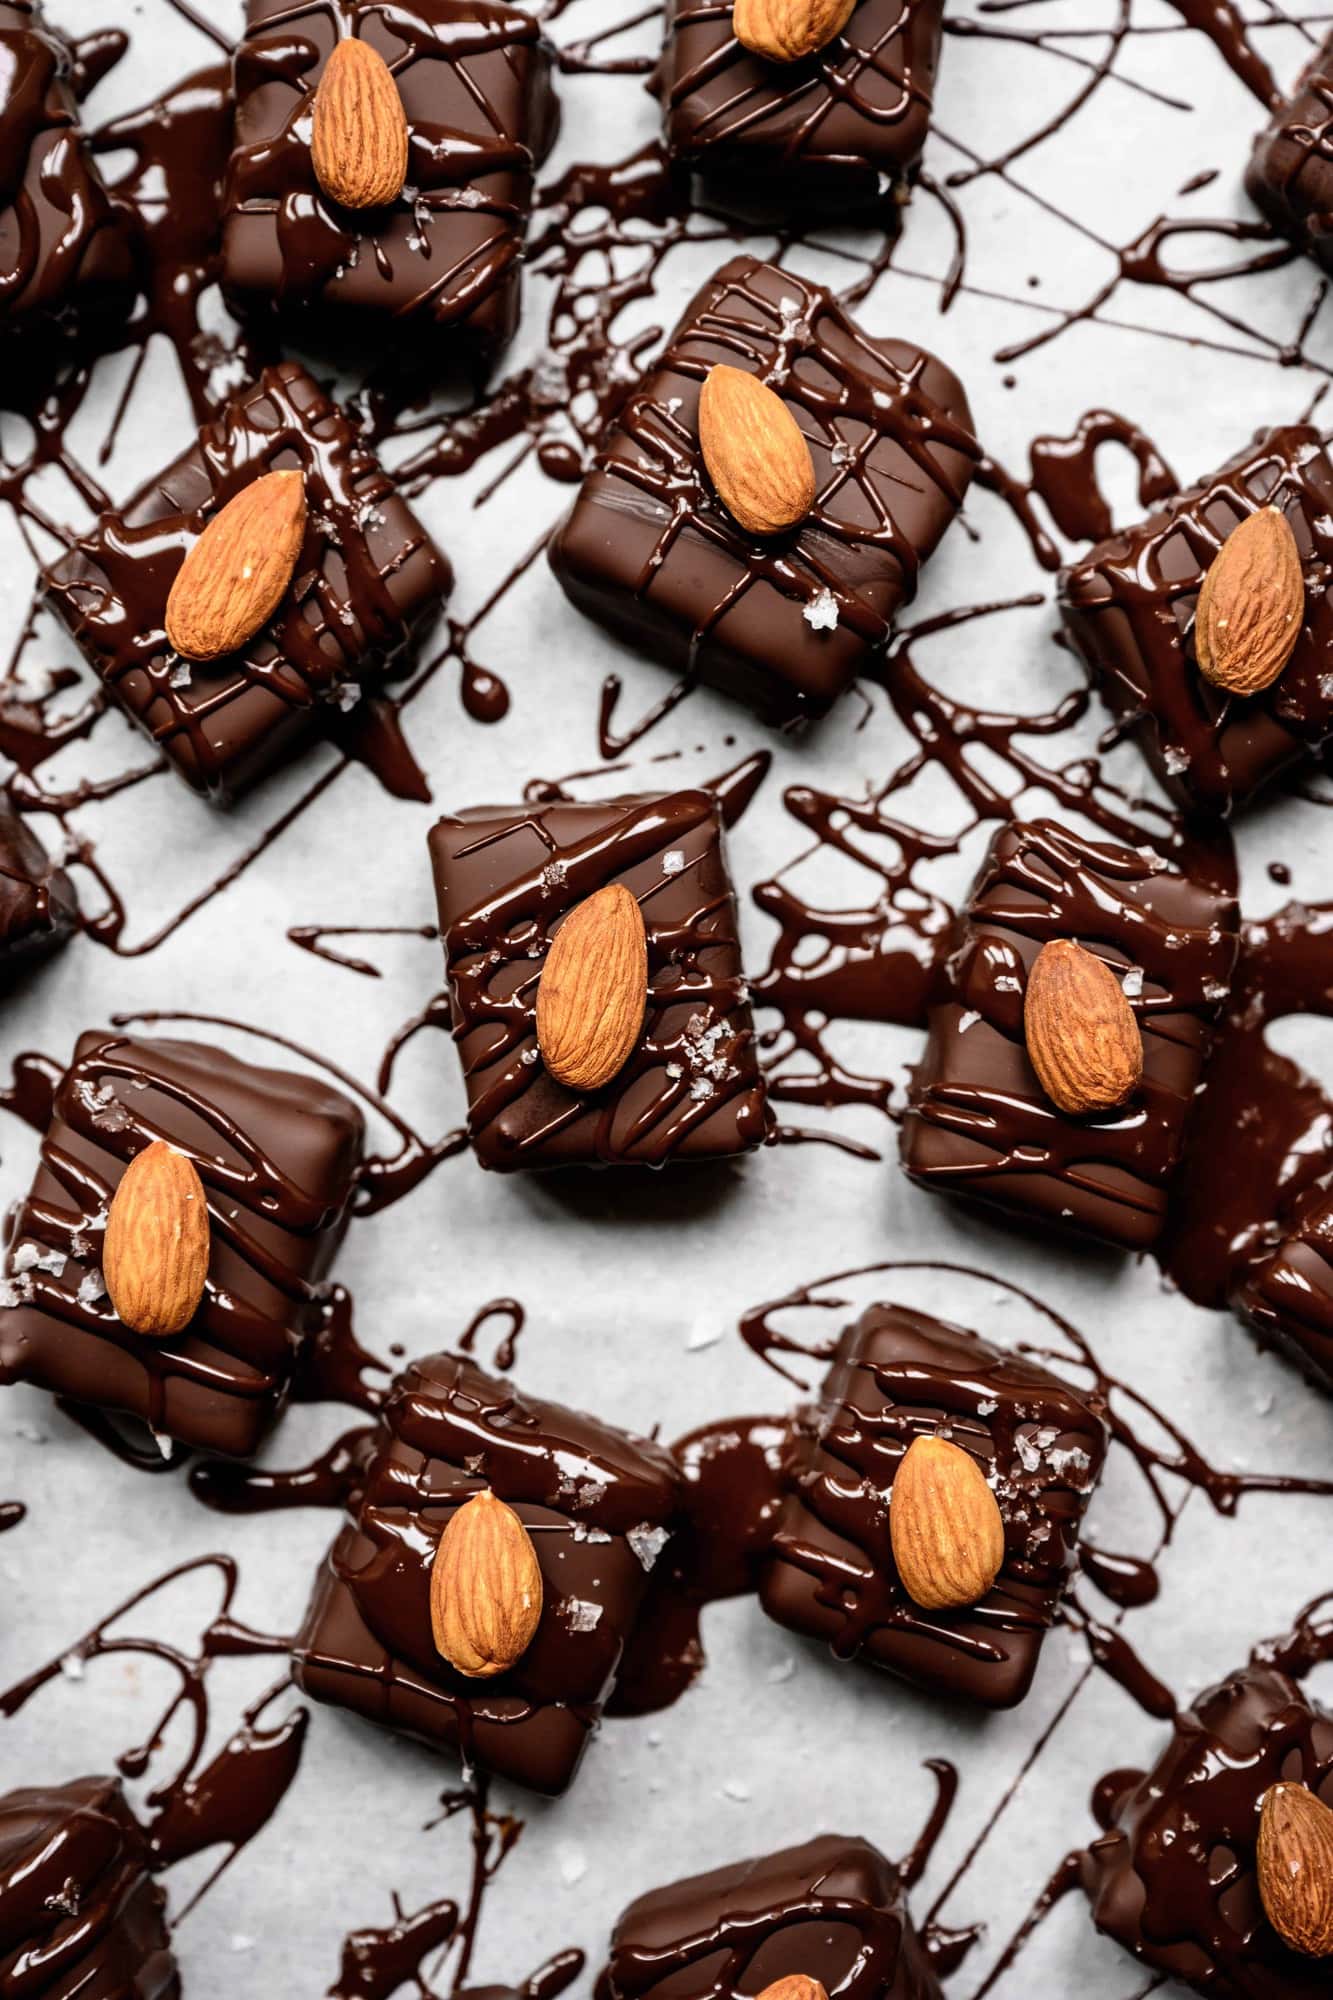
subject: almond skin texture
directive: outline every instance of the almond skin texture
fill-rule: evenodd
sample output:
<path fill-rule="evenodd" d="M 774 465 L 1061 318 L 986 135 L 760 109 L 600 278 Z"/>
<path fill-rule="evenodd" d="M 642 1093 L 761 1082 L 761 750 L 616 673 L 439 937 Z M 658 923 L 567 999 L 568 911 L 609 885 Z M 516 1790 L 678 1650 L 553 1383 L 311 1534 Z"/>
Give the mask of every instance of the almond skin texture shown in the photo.
<path fill-rule="evenodd" d="M 264 626 L 286 594 L 302 547 L 307 516 L 303 474 L 284 469 L 263 475 L 239 491 L 210 521 L 187 555 L 170 590 L 164 624 L 170 645 L 187 660 L 208 661 L 237 651 Z"/>
<path fill-rule="evenodd" d="M 1214 685 L 1240 696 L 1254 696 L 1273 684 L 1283 672 L 1299 636 L 1304 616 L 1304 579 L 1294 534 L 1284 514 L 1270 505 L 1245 518 L 1226 539 L 1205 576 L 1195 613 L 1195 655 L 1201 674 Z"/>
<path fill-rule="evenodd" d="M 543 1606 L 543 1580 L 531 1538 L 515 1511 L 488 1490 L 481 1490 L 454 1512 L 441 1537 L 431 1566 L 430 1595 L 432 1633 L 438 1652 L 456 1671 L 470 1678 L 487 1678 L 509 1671 L 524 1654 L 536 1633 Z"/>
<path fill-rule="evenodd" d="M 989 1592 L 1003 1563 L 1005 1550 L 1004 1526 L 996 1500 L 974 1458 L 944 1438 L 916 1437 L 903 1458 L 893 1482 L 890 1509 L 891 1544 L 900 1579 L 912 1600 L 927 1611 L 977 1604 Z"/>
<path fill-rule="evenodd" d="M 807 515 L 815 498 L 815 476 L 809 449 L 797 423 L 780 397 L 757 377 L 724 364 L 714 365 L 703 383 L 699 405 L 699 435 L 704 462 L 719 499 L 741 527 L 758 536 L 772 536 L 791 529 Z"/>
<path fill-rule="evenodd" d="M 1313 1959 L 1333 1958 L 1333 1812 L 1302 1784 L 1278 1783 L 1266 1792 L 1262 1802 L 1257 1851 L 1258 1879 L 1262 1903 L 1269 1922 L 1291 1949 Z"/>
<path fill-rule="evenodd" d="M 826 1990 L 821 1981 L 802 1974 L 791 1974 L 778 1979 L 765 1988 L 758 1997 L 758 2000 L 830 2000 Z"/>
<path fill-rule="evenodd" d="M 733 31 L 740 42 L 753 52 L 775 62 L 792 63 L 820 50 L 842 31 L 854 10 L 856 0 L 736 0 L 733 9 Z"/>
<path fill-rule="evenodd" d="M 647 947 L 644 923 L 637 900 L 623 885 L 611 883 L 574 907 L 557 931 L 542 968 L 536 996 L 536 1024 L 539 1049 L 548 1072 L 570 1090 L 590 1094 L 617 1076 L 632 1052 L 641 1031 L 647 999 Z"/>
<path fill-rule="evenodd" d="M 192 1320 L 203 1296 L 210 1255 L 210 1224 L 204 1188 L 193 1162 L 163 1141 L 155 1141 L 129 1163 L 110 1204 L 103 1251 L 103 1275 L 112 1305 L 123 1324 L 135 1332 L 153 1338 L 166 1338 L 181 1332 Z"/>
<path fill-rule="evenodd" d="M 1029 973 L 1025 998 L 1024 1021 L 1027 1052 L 1044 1092 L 1061 1111 L 1075 1117 L 1122 1105 L 1140 1083 L 1144 1066 L 1141 1032 L 1117 977 L 1099 958 L 1071 940 L 1054 940 L 1043 946 Z"/>
<path fill-rule="evenodd" d="M 408 167 L 409 137 L 407 119 L 399 89 L 385 59 L 364 41 L 348 38 L 338 43 L 327 63 L 315 93 L 311 141 L 314 170 L 324 192 L 343 207 L 359 210 L 383 207 L 396 201 L 403 189 Z"/>

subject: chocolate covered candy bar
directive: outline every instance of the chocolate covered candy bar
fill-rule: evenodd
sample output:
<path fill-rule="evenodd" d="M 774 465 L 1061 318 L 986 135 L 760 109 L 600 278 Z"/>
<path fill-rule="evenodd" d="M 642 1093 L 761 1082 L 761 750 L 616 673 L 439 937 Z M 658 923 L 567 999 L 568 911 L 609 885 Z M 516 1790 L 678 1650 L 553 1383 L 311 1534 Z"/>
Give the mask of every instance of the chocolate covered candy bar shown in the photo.
<path fill-rule="evenodd" d="M 310 1696 L 354 1711 L 540 1792 L 558 1794 L 569 1785 L 614 1682 L 621 1654 L 681 1498 L 677 1470 L 664 1450 L 568 1408 L 525 1396 L 461 1356 L 441 1354 L 410 1364 L 389 1393 L 349 1506 L 350 1517 L 321 1568 L 294 1655 L 297 1681 Z M 528 1618 L 517 1655 L 504 1663 L 438 1646 L 433 1573 L 451 1523 L 470 1536 L 455 1581 L 469 1607 L 484 1595 L 499 1617 Z M 484 1510 L 503 1502 L 505 1531 L 541 1576 L 534 1590 L 530 1574 L 513 1603 L 518 1574 L 492 1532 L 472 1540 L 462 1518 L 480 1499 Z"/>

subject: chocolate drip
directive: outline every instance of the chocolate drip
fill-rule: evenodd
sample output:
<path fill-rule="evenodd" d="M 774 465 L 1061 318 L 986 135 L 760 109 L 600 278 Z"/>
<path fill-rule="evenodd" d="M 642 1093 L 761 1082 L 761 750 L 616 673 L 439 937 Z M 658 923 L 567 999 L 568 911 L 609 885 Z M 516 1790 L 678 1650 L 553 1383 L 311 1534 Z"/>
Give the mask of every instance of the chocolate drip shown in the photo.
<path fill-rule="evenodd" d="M 1267 100 L 1273 108 L 1272 120 L 1256 139 L 1246 176 L 1246 192 L 1277 229 L 1300 247 L 1310 252 L 1327 271 L 1333 268 L 1333 37 L 1329 35 L 1301 74 L 1289 98 L 1284 101 L 1271 89 Z"/>

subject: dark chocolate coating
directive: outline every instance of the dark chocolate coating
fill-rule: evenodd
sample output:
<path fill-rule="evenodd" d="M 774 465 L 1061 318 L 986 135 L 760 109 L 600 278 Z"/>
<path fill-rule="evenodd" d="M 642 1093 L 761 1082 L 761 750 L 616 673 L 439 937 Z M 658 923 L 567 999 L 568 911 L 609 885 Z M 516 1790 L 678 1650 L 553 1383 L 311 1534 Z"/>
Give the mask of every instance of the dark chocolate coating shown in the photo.
<path fill-rule="evenodd" d="M 1298 1206 L 1296 1217 L 1274 1253 L 1244 1278 L 1233 1301 L 1248 1318 L 1263 1344 L 1286 1354 L 1314 1384 L 1333 1395 L 1333 1190 L 1323 1181 Z"/>
<path fill-rule="evenodd" d="M 320 333 L 335 319 L 356 320 L 363 336 L 379 321 L 394 323 L 390 338 L 401 342 L 404 330 L 428 334 L 437 353 L 441 337 L 492 353 L 517 327 L 523 237 L 531 206 L 534 169 L 555 137 L 556 117 L 549 59 L 532 15 L 491 0 L 404 0 L 387 9 L 376 0 L 247 0 L 247 29 L 236 56 L 237 124 L 224 205 L 222 283 L 241 312 L 299 313 Z M 406 187 L 388 208 L 351 212 L 323 194 L 309 150 L 313 94 L 335 44 L 356 36 L 383 55 L 395 77 L 409 122 L 410 146 Z"/>
<path fill-rule="evenodd" d="M 82 1036 L 59 1090 L 31 1191 L 8 1219 L 8 1309 L 0 1313 L 0 1382 L 28 1381 L 75 1402 L 125 1415 L 168 1439 L 237 1457 L 253 1452 L 284 1406 L 302 1342 L 322 1321 L 317 1283 L 327 1272 L 344 1229 L 363 1138 L 363 1118 L 354 1104 L 316 1077 L 260 1068 L 206 1046 L 89 1031 Z M 208 1281 L 198 1312 L 181 1335 L 162 1340 L 135 1334 L 118 1319 L 101 1284 L 101 1254 L 108 1204 L 129 1160 L 159 1137 L 194 1159 L 207 1194 L 212 1236 Z"/>
<path fill-rule="evenodd" d="M 62 39 L 47 28 L 38 0 L 11 0 L 0 6 L 0 331 L 26 324 L 75 302 L 96 307 L 128 298 L 134 275 L 128 212 L 111 198 L 83 140 L 70 79 L 70 51 Z"/>
<path fill-rule="evenodd" d="M 413 634 L 452 586 L 449 565 L 345 416 L 297 363 L 285 361 L 240 394 L 177 460 L 55 563 L 46 578 L 47 595 L 105 685 L 193 788 L 223 805 L 321 732 L 321 706 L 347 702 L 409 664 Z M 209 521 L 241 489 L 266 472 L 294 468 L 304 473 L 309 523 L 290 587 L 273 617 L 242 650 L 209 663 L 181 662 L 163 629 L 168 594 L 187 552 Z"/>
<path fill-rule="evenodd" d="M 64 870 L 54 864 L 39 839 L 8 798 L 0 792 L 0 978 L 64 941 L 77 921 L 78 909 L 74 888 Z"/>
<path fill-rule="evenodd" d="M 1108 1438 L 1100 1398 L 1082 1395 L 1042 1366 L 989 1345 L 977 1335 L 906 1307 L 875 1304 L 844 1331 L 816 1408 L 801 1412 L 785 1471 L 788 1495 L 761 1581 L 761 1602 L 772 1617 L 795 1630 L 826 1638 L 840 1658 L 861 1657 L 925 1689 L 998 1708 L 1015 1706 L 1027 1694 L 1075 1556 L 1080 1522 L 1103 1465 Z M 929 1612 L 914 1604 L 899 1581 L 889 1534 L 893 1482 L 907 1448 L 917 1436 L 946 1437 L 976 1459 L 995 1494 L 1005 1526 L 1005 1560 L 994 1585 L 977 1606 Z"/>
<path fill-rule="evenodd" d="M 1333 1807 L 1333 1718 L 1313 1704 L 1295 1681 L 1273 1667 L 1255 1663 L 1205 1693 L 1176 1720 L 1171 1738 L 1156 1766 L 1112 1803 L 1112 1828 L 1082 1855 L 1082 1876 L 1096 1925 L 1147 1965 L 1216 2000 L 1328 2000 L 1330 1966 L 1290 1951 L 1266 1919 L 1258 1891 L 1255 1860 L 1261 1797 L 1277 1781 L 1303 1783 Z"/>
<path fill-rule="evenodd" d="M 990 1201 L 1018 1214 L 1136 1251 L 1149 1247 L 1164 1226 L 1170 1182 L 1181 1157 L 1187 1117 L 1210 1041 L 1210 1025 L 1227 995 L 1238 948 L 1236 901 L 1174 871 L 1151 851 L 1088 842 L 1050 820 L 1010 824 L 997 832 L 960 922 L 941 997 L 930 1009 L 928 1041 L 914 1076 L 901 1134 L 902 1165 L 922 1186 Z M 1045 942 L 1072 938 L 1122 976 L 1132 967 L 1142 972 L 1141 990 L 1125 994 L 1143 1037 L 1143 1080 L 1121 1108 L 1078 1118 L 1061 1112 L 1045 1094 L 1029 1061 L 1023 1030 L 1027 973 Z"/>
<path fill-rule="evenodd" d="M 963 388 L 946 366 L 906 341 L 869 339 L 824 287 L 744 255 L 725 264 L 692 300 L 654 371 L 637 387 L 605 437 L 572 509 L 550 544 L 550 563 L 571 601 L 614 633 L 673 669 L 723 688 L 778 723 L 825 712 L 887 635 L 897 609 L 914 595 L 918 572 L 960 507 L 978 454 Z M 758 375 L 781 395 L 806 437 L 816 476 L 816 500 L 807 517 L 787 534 L 760 540 L 740 528 L 714 495 L 699 447 L 697 414 L 701 382 L 718 362 Z M 805 611 L 821 600 L 838 615 L 833 629 L 809 622 Z"/>
<path fill-rule="evenodd" d="M 347 1708 L 542 1793 L 558 1794 L 570 1783 L 611 1688 L 654 1561 L 680 1503 L 679 1475 L 667 1452 L 572 1409 L 525 1396 L 460 1355 L 441 1354 L 410 1364 L 391 1389 L 350 1504 L 351 1515 L 322 1566 L 294 1653 L 296 1679 L 307 1695 Z M 430 1576 L 437 1545 L 455 1509 L 485 1487 L 509 1504 L 528 1528 L 543 1576 L 544 1600 L 538 1632 L 511 1670 L 483 1680 L 460 1675 L 435 1648 L 430 1615 Z"/>
<path fill-rule="evenodd" d="M 658 81 L 665 112 L 665 137 L 670 160 L 691 172 L 706 204 L 749 218 L 787 220 L 792 213 L 835 215 L 857 207 L 874 208 L 882 226 L 897 229 L 898 207 L 917 171 L 929 124 L 942 29 L 943 0 L 859 0 L 844 29 L 817 53 L 794 63 L 778 63 L 747 49 L 733 34 L 731 0 L 670 0 Z"/>
<path fill-rule="evenodd" d="M 17 1789 L 0 1798 L 0 1993 L 13 2000 L 177 2000 L 181 1986 L 167 1938 L 163 1893 L 150 1874 L 146 1841 L 125 1800 L 117 1779 L 91 1776 L 54 1787 Z"/>
<path fill-rule="evenodd" d="M 1061 574 L 1059 589 L 1065 627 L 1109 707 L 1126 721 L 1166 788 L 1181 804 L 1213 814 L 1228 813 L 1288 765 L 1311 756 L 1333 733 L 1333 688 L 1326 665 L 1333 642 L 1333 600 L 1327 590 L 1333 559 L 1333 469 L 1313 426 L 1292 425 L 1261 434 L 1210 478 L 1173 499 L 1143 522 L 1103 541 Z M 1306 577 L 1305 620 L 1291 656 L 1278 680 L 1253 698 L 1237 698 L 1205 681 L 1194 662 L 1193 619 L 1201 582 L 1222 543 L 1242 519 L 1268 504 L 1279 506 L 1292 527 Z"/>
<path fill-rule="evenodd" d="M 1326 270 L 1333 270 L 1333 32 L 1301 73 L 1291 96 L 1276 107 L 1266 128 L 1256 138 L 1246 176 L 1246 189 L 1252 200 L 1283 236 L 1310 252 Z"/>
<path fill-rule="evenodd" d="M 739 1154 L 766 1139 L 771 1127 L 740 956 L 736 907 L 724 855 L 720 813 L 714 796 L 703 790 L 583 803 L 477 808 L 438 821 L 429 838 L 453 1021 L 467 1089 L 469 1136 L 480 1164 L 500 1170 L 568 1165 L 663 1164 Z M 643 1030 L 625 1066 L 600 1092 L 579 1095 L 555 1080 L 540 1061 L 534 1006 L 542 961 L 560 919 L 599 888 L 621 882 L 639 901 L 647 935 L 649 992 Z"/>
<path fill-rule="evenodd" d="M 642 1895 L 623 1912 L 613 1931 L 609 1962 L 598 1990 L 612 2000 L 732 2000 L 735 1995 L 756 1995 L 780 1977 L 802 1975 L 819 1980 L 832 2000 L 942 2000 L 941 1989 L 909 1917 L 900 1872 L 872 1845 L 860 1838 L 827 1834 L 784 1851 L 710 1871 Z"/>

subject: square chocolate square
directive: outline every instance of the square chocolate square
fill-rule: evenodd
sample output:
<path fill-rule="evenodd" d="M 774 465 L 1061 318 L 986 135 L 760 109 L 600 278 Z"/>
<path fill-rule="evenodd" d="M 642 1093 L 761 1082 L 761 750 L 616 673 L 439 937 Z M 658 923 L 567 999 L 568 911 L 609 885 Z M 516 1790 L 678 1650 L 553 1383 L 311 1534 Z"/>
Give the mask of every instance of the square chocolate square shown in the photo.
<path fill-rule="evenodd" d="M 268 370 L 200 431 L 197 441 L 121 509 L 108 515 L 48 571 L 47 595 L 108 690 L 194 789 L 226 804 L 319 735 L 392 672 L 406 670 L 414 634 L 452 586 L 449 565 L 345 416 L 297 363 L 287 362 Z M 252 480 L 279 470 L 301 470 L 309 515 L 289 587 L 272 616 L 244 646 L 215 660 L 183 660 L 168 640 L 164 623 L 170 589 L 195 538 Z"/>
<path fill-rule="evenodd" d="M 978 454 L 964 391 L 950 369 L 908 341 L 869 338 L 825 288 L 750 257 L 737 257 L 720 269 L 690 304 L 656 367 L 635 390 L 605 437 L 571 512 L 550 543 L 550 563 L 570 600 L 618 636 L 668 666 L 747 700 L 767 719 L 780 723 L 823 714 L 887 637 L 896 611 L 915 593 L 918 573 L 959 509 Z M 742 528 L 717 498 L 704 466 L 697 414 L 703 379 L 719 363 L 758 377 L 780 396 L 809 445 L 817 495 L 807 516 L 785 534 L 760 539 Z"/>
<path fill-rule="evenodd" d="M 467 1088 L 469 1137 L 481 1165 L 500 1170 L 570 1165 L 651 1164 L 734 1156 L 766 1140 L 773 1126 L 758 1065 L 748 989 L 742 973 L 736 907 L 724 856 L 721 814 L 713 794 L 699 790 L 595 802 L 476 808 L 439 820 L 430 841 L 453 1024 Z M 595 892 L 620 883 L 639 904 L 647 939 L 647 1006 L 637 1042 L 621 1069 L 600 1089 L 578 1092 L 555 1079 L 541 1058 L 536 1025 L 536 991 L 546 955 L 568 915 Z"/>
<path fill-rule="evenodd" d="M 827 1640 L 840 1658 L 860 1657 L 931 1692 L 959 1696 L 993 1708 L 1011 1708 L 1026 1696 L 1074 1561 L 1082 1516 L 1102 1469 L 1108 1438 L 1100 1398 L 1082 1395 L 1044 1367 L 991 1345 L 973 1333 L 900 1305 L 873 1305 L 843 1333 L 816 1407 L 800 1413 L 786 1470 L 788 1495 L 761 1582 L 763 1608 L 782 1625 Z M 959 1609 L 926 1610 L 912 1600 L 900 1577 L 889 1536 L 894 1483 L 908 1447 L 919 1438 L 945 1438 L 975 1459 L 996 1498 L 1004 1527 L 1005 1555 L 995 1583 L 979 1602 Z"/>
<path fill-rule="evenodd" d="M 1096 1926 L 1150 1968 L 1216 2000 L 1320 2000 L 1330 1991 L 1328 1963 L 1299 1955 L 1284 1943 L 1265 1914 L 1258 1886 L 1256 1853 L 1262 1797 L 1274 1783 L 1303 1784 L 1333 1808 L 1333 1717 L 1312 1702 L 1297 1682 L 1273 1665 L 1255 1662 L 1208 1691 L 1179 1715 L 1157 1765 L 1147 1774 L 1117 1773 L 1119 1796 L 1094 1795 L 1105 1799 L 1107 1831 L 1081 1856 L 1082 1877 Z"/>
<path fill-rule="evenodd" d="M 622 1914 L 615 1927 L 601 1988 L 611 2000 L 713 2000 L 718 1994 L 756 1996 L 775 1981 L 795 1974 L 815 1979 L 840 2000 L 942 2000 L 941 1989 L 909 1915 L 900 1871 L 868 1842 L 856 1837 L 827 1834 L 780 1852 L 712 1870 L 640 1896 Z"/>
<path fill-rule="evenodd" d="M 0 979 L 63 942 L 77 923 L 78 909 L 74 888 L 64 870 L 55 864 L 26 820 L 4 794 L 0 792 Z"/>
<path fill-rule="evenodd" d="M 793 61 L 778 61 L 743 44 L 734 31 L 732 7 L 712 0 L 670 0 L 657 85 L 664 105 L 666 142 L 670 160 L 693 174 L 699 200 L 753 220 L 787 220 L 792 213 L 838 215 L 855 208 L 873 208 L 882 227 L 897 231 L 900 209 L 916 176 L 929 125 L 942 30 L 943 0 L 859 0 L 844 27 L 822 49 Z"/>
<path fill-rule="evenodd" d="M 116 1779 L 91 1776 L 58 1786 L 17 1789 L 0 1798 L 0 1991 L 37 2000 L 72 2000 L 76 1996 L 133 1996 L 133 2000 L 177 2000 L 181 1987 L 168 1940 L 164 1894 L 150 1873 L 148 1845 Z"/>
<path fill-rule="evenodd" d="M 1277 104 L 1267 127 L 1256 138 L 1246 176 L 1246 191 L 1280 233 L 1313 255 L 1326 270 L 1333 270 L 1333 37 L 1331 33 L 1300 75 L 1291 96 Z"/>
<path fill-rule="evenodd" d="M 1276 1249 L 1243 1280 L 1234 1301 L 1248 1319 L 1262 1344 L 1285 1354 L 1315 1386 L 1333 1394 L 1333 1189 L 1324 1181 L 1305 1195 Z"/>
<path fill-rule="evenodd" d="M 285 1404 L 302 1344 L 323 1321 L 319 1289 L 344 1230 L 364 1135 L 357 1106 L 316 1077 L 256 1067 L 205 1045 L 88 1031 L 58 1089 L 31 1191 L 9 1216 L 7 1271 L 0 1325 L 0 1384 L 25 1381 L 185 1445 L 236 1456 L 253 1453 Z M 161 1139 L 193 1161 L 206 1190 L 211 1236 L 207 1284 L 198 1310 L 183 1333 L 149 1338 L 121 1323 L 107 1296 L 101 1268 L 109 1204 L 131 1159 Z"/>
<path fill-rule="evenodd" d="M 1327 588 L 1333 562 L 1333 468 L 1313 426 L 1291 425 L 1261 434 L 1210 478 L 1176 497 L 1142 523 L 1106 539 L 1061 574 L 1059 589 L 1065 628 L 1111 710 L 1123 718 L 1171 795 L 1185 807 L 1226 814 L 1288 766 L 1314 755 L 1333 733 L 1333 681 L 1326 665 L 1333 642 L 1333 598 Z M 1194 613 L 1204 577 L 1222 544 L 1244 518 L 1269 505 L 1279 508 L 1292 528 L 1306 578 L 1304 625 L 1284 670 L 1265 691 L 1243 698 L 1209 682 L 1198 670 L 1194 649 Z"/>
<path fill-rule="evenodd" d="M 580 1412 L 520 1394 L 511 1382 L 489 1376 L 462 1355 L 439 1354 L 409 1365 L 389 1393 L 343 1528 L 321 1569 L 294 1653 L 296 1680 L 309 1696 L 353 1711 L 542 1793 L 559 1794 L 571 1781 L 610 1691 L 653 1564 L 664 1545 L 681 1499 L 677 1471 L 667 1452 Z M 542 1608 L 535 1634 L 516 1664 L 485 1678 L 459 1672 L 436 1648 L 431 1617 L 431 1581 L 437 1546 L 460 1506 L 487 1491 L 514 1511 L 528 1533 L 542 1576 Z"/>
<path fill-rule="evenodd" d="M 372 0 L 247 0 L 246 32 L 236 54 L 236 133 L 224 203 L 222 283 L 233 305 L 241 311 L 301 316 L 323 333 L 335 320 L 357 321 L 363 336 L 379 316 L 378 338 L 420 335 L 491 355 L 517 326 L 523 237 L 531 206 L 534 171 L 554 138 L 557 120 L 548 56 L 534 16 L 491 0 L 417 0 L 410 10 L 385 7 Z M 313 98 L 329 56 L 340 40 L 361 39 L 387 62 L 408 120 L 409 148 L 406 184 L 394 202 L 368 209 L 349 209 L 323 191 L 310 149 Z"/>
<path fill-rule="evenodd" d="M 129 211 L 114 202 L 91 158 L 78 125 L 78 108 L 71 84 L 71 57 L 67 44 L 47 27 L 39 0 L 10 0 L 0 6 L 0 331 L 27 324 L 74 303 L 95 307 L 127 302 L 134 280 Z"/>
<path fill-rule="evenodd" d="M 995 837 L 955 932 L 922 1059 L 914 1072 L 900 1140 L 903 1167 L 922 1186 L 990 1202 L 1021 1216 L 1133 1250 L 1149 1248 L 1164 1226 L 1170 1182 L 1181 1159 L 1187 1119 L 1211 1038 L 1211 1024 L 1228 993 L 1239 943 L 1236 899 L 1176 871 L 1151 850 L 1089 842 L 1050 820 L 1006 825 Z M 1031 967 L 1045 944 L 1070 939 L 1111 969 L 1120 983 L 1142 1040 L 1141 1082 L 1119 1107 L 1078 1116 L 1059 1109 L 1039 1083 L 1025 1040 L 1025 995 Z"/>

